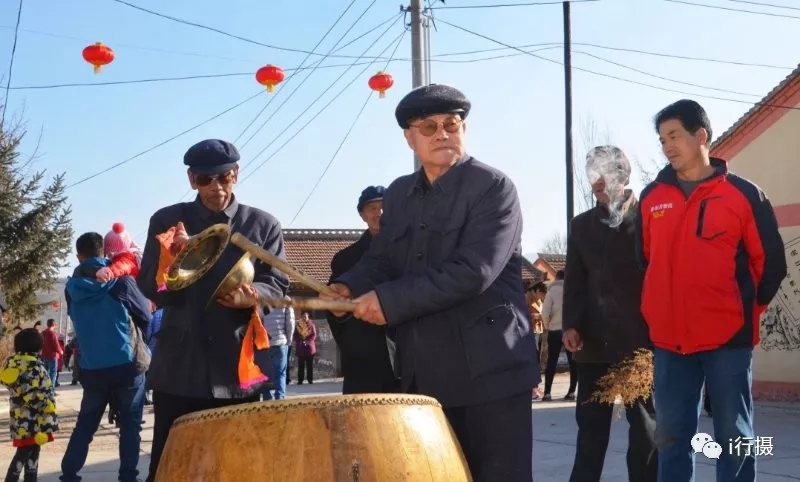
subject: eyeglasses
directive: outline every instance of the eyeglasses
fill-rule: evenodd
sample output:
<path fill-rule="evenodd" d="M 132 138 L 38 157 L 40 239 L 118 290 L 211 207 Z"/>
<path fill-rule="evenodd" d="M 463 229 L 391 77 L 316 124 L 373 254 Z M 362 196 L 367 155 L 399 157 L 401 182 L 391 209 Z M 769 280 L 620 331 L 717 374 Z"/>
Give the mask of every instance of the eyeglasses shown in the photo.
<path fill-rule="evenodd" d="M 456 118 L 450 118 L 441 123 L 435 121 L 431 119 L 424 120 L 410 126 L 417 128 L 423 136 L 430 137 L 437 133 L 440 127 L 444 129 L 445 132 L 452 134 L 458 133 L 463 122 L 462 119 Z"/>
<path fill-rule="evenodd" d="M 193 178 L 194 182 L 197 186 L 204 187 L 209 186 L 215 179 L 221 185 L 225 186 L 232 183 L 234 178 L 234 171 L 229 171 L 223 174 L 215 175 L 197 174 L 193 174 Z"/>

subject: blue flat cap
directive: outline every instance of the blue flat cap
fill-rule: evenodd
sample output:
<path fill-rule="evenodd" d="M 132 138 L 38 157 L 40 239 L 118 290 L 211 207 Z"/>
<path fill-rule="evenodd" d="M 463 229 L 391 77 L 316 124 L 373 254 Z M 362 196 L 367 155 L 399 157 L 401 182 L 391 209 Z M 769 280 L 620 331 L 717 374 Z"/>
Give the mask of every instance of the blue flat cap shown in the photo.
<path fill-rule="evenodd" d="M 466 119 L 471 107 L 471 103 L 463 93 L 453 87 L 440 84 L 432 84 L 416 88 L 409 93 L 399 102 L 395 112 L 396 119 L 401 128 L 407 129 L 413 120 L 440 114 L 460 114 L 462 119 Z"/>
<path fill-rule="evenodd" d="M 184 156 L 184 164 L 188 166 L 191 171 L 200 174 L 206 174 L 211 175 L 224 173 L 232 170 L 240 159 L 240 155 L 237 149 L 230 143 L 226 141 L 215 139 L 206 139 L 194 145 L 188 149 Z"/>
<path fill-rule="evenodd" d="M 358 201 L 357 208 L 358 212 L 361 212 L 366 204 L 373 201 L 382 200 L 384 196 L 385 190 L 384 186 L 369 186 L 363 190 L 360 196 Z"/>

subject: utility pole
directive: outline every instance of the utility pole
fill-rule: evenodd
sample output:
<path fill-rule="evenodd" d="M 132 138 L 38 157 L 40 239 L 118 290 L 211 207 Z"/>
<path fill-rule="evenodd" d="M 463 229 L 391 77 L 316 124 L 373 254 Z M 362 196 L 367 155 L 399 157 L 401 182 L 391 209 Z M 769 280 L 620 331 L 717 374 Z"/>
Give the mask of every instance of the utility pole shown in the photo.
<path fill-rule="evenodd" d="M 423 30 L 422 0 L 410 0 L 409 13 L 410 11 L 411 47 L 412 69 L 412 88 L 416 88 L 425 85 L 425 59 L 423 50 L 425 41 Z M 415 154 L 414 159 L 414 171 L 418 170 L 421 164 L 419 159 Z"/>
<path fill-rule="evenodd" d="M 573 156 L 572 117 L 572 82 L 571 53 L 570 2 L 565 0 L 562 4 L 563 8 L 564 54 L 564 74 L 565 96 L 565 147 L 566 181 L 567 221 L 567 237 L 570 233 L 570 225 L 574 215 L 574 179 Z"/>

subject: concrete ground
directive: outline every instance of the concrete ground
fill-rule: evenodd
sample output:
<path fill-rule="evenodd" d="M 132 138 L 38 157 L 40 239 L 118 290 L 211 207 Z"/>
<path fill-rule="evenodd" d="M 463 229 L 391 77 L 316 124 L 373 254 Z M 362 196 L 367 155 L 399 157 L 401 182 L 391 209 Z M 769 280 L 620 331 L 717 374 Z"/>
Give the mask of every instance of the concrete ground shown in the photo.
<path fill-rule="evenodd" d="M 559 482 L 568 480 L 574 456 L 576 427 L 574 419 L 574 403 L 554 401 L 550 402 L 532 402 L 534 418 L 534 472 L 536 481 Z M 759 458 L 759 482 L 800 481 L 800 405 L 758 403 L 756 418 L 756 432 L 758 436 L 773 437 L 774 455 Z M 40 482 L 58 481 L 60 463 L 79 408 L 82 390 L 79 386 L 69 386 L 68 374 L 62 374 L 62 380 L 68 381 L 58 389 L 58 405 L 61 416 L 61 430 L 55 442 L 45 446 L 41 455 L 39 477 Z M 86 466 L 81 474 L 85 482 L 112 482 L 116 480 L 118 465 L 118 430 L 107 424 L 102 424 L 91 446 Z M 623 418 L 615 419 L 612 425 L 612 434 L 602 480 L 607 482 L 628 481 L 625 465 L 627 423 Z M 319 381 L 313 385 L 289 386 L 289 396 L 332 395 L 341 393 L 341 381 Z M 146 407 L 144 429 L 142 433 L 142 455 L 139 466 L 141 473 L 145 474 L 148 466 L 153 422 L 152 407 Z M 710 460 L 698 455 L 697 462 L 697 482 L 715 481 L 714 467 Z M 0 446 L 0 470 L 6 469 L 14 451 L 9 442 Z M 552 394 L 558 398 L 566 392 L 567 380 L 564 375 L 558 375 Z M 704 432 L 713 433 L 709 419 L 705 416 L 700 422 Z M 0 425 L 7 427 L 7 408 L 0 408 L 3 415 Z"/>

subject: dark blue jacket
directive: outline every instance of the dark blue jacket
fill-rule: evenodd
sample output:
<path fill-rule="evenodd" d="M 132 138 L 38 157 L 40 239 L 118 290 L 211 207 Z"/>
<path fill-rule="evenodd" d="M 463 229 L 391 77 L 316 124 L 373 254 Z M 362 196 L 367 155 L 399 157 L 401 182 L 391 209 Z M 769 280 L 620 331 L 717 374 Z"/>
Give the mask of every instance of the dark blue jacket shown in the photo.
<path fill-rule="evenodd" d="M 367 253 L 355 267 L 337 279 L 351 288 L 354 297 L 374 289 L 379 297 L 389 328 L 394 328 L 400 357 L 402 387 L 405 392 L 414 384 L 419 393 L 435 397 L 446 407 L 477 405 L 499 400 L 531 390 L 540 380 L 535 338 L 531 329 L 530 314 L 523 291 L 521 242 L 522 220 L 519 199 L 512 181 L 502 172 L 466 156 L 431 185 L 421 171 L 398 178 L 386 191 L 380 232 L 373 240 Z"/>
<path fill-rule="evenodd" d="M 105 283 L 99 283 L 93 275 L 101 267 L 108 266 L 109 262 L 106 258 L 92 258 L 83 262 L 75 271 L 72 277 L 68 278 L 65 289 L 68 312 L 81 345 L 80 368 L 86 370 L 104 369 L 133 364 L 130 319 L 146 334 L 151 318 L 149 302 L 139 290 L 134 279 L 129 276 L 124 276 Z"/>

